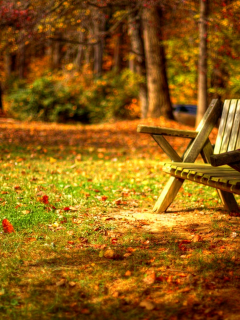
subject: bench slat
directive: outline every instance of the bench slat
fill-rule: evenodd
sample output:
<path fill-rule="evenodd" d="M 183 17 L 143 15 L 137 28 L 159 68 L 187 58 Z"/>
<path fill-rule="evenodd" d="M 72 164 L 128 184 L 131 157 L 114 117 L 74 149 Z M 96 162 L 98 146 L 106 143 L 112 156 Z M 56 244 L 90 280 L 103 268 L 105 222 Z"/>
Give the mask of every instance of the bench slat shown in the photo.
<path fill-rule="evenodd" d="M 224 191 L 240 194 L 240 173 L 236 172 L 234 169 L 230 168 L 230 173 L 229 170 L 222 171 L 221 168 L 215 168 L 215 172 L 209 171 L 209 168 L 203 169 L 204 168 L 199 169 L 197 165 L 195 164 L 196 171 L 191 168 L 184 168 L 180 166 L 176 166 L 173 164 L 167 164 L 163 167 L 163 171 L 172 175 L 176 177 L 189 180 L 220 189 Z"/>
<path fill-rule="evenodd" d="M 189 130 L 182 130 L 165 128 L 154 126 L 138 125 L 137 130 L 137 132 L 141 133 L 145 133 L 155 135 L 164 135 L 171 136 L 188 138 L 193 139 L 197 136 L 198 132 Z"/>
<path fill-rule="evenodd" d="M 240 119 L 240 100 L 238 100 L 236 109 L 234 122 L 232 130 L 232 132 L 228 148 L 227 152 L 228 151 L 232 151 L 237 149 L 236 147 L 238 139 L 240 143 L 240 139 L 239 133 Z"/>
<path fill-rule="evenodd" d="M 230 139 L 231 133 L 232 131 L 235 114 L 236 109 L 237 101 L 238 100 L 235 99 L 231 100 L 230 106 L 227 118 L 223 137 L 221 146 L 220 153 L 223 153 L 227 151 L 228 150 L 228 146 Z"/>
<path fill-rule="evenodd" d="M 225 100 L 222 113 L 221 119 L 220 123 L 217 137 L 214 150 L 214 154 L 218 154 L 220 153 L 222 140 L 224 134 L 226 123 L 228 113 L 230 105 L 230 101 L 232 100 Z"/>

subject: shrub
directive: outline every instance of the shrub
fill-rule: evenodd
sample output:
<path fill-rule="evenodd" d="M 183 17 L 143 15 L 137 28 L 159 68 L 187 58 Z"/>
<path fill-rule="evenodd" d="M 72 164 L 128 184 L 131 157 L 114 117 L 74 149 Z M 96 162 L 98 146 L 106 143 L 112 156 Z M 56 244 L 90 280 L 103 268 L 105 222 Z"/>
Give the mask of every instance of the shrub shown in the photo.
<path fill-rule="evenodd" d="M 89 111 L 89 116 L 92 122 L 99 122 L 104 120 L 115 119 L 130 119 L 135 118 L 140 115 L 140 109 L 134 110 L 132 108 L 132 101 L 137 99 L 139 89 L 139 85 L 143 80 L 144 82 L 143 78 L 133 73 L 128 69 L 124 69 L 121 73 L 117 73 L 113 71 L 107 73 L 100 78 L 94 81 L 93 85 L 83 92 L 82 96 L 80 97 L 81 103 L 87 107 Z"/>
<path fill-rule="evenodd" d="M 79 78 L 76 77 L 70 81 L 56 80 L 49 76 L 42 77 L 36 80 L 31 84 L 17 90 L 9 94 L 8 98 L 9 104 L 9 110 L 14 117 L 23 120 L 35 120 L 48 121 L 65 122 L 71 120 L 85 122 L 99 122 L 111 119 L 130 119 L 140 115 L 139 109 L 137 104 L 138 86 L 143 80 L 142 78 L 128 70 L 124 70 L 122 73 L 110 72 L 95 80 L 90 85 L 83 81 L 79 85 Z"/>
<path fill-rule="evenodd" d="M 21 120 L 30 120 L 53 121 L 61 122 L 68 121 L 72 119 L 84 122 L 88 122 L 88 112 L 84 107 L 79 104 L 79 92 L 76 93 L 68 87 L 59 82 L 54 81 L 51 77 L 43 77 L 36 80 L 32 84 L 13 92 L 7 97 L 10 104 L 9 109 L 13 116 Z"/>

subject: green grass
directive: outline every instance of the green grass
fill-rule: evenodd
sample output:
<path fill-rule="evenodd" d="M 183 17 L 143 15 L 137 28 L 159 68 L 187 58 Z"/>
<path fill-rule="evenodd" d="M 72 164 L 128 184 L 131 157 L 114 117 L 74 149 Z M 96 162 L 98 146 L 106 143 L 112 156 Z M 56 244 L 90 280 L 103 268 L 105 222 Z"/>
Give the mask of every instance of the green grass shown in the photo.
<path fill-rule="evenodd" d="M 197 319 L 225 319 L 232 312 L 229 297 L 234 295 L 240 284 L 240 259 L 238 251 L 238 238 L 232 238 L 232 232 L 239 233 L 238 218 L 232 218 L 222 210 L 220 202 L 214 189 L 187 182 L 175 200 L 169 214 L 155 215 L 157 221 L 158 217 L 165 219 L 183 218 L 174 226 L 158 226 L 157 232 L 152 231 L 151 221 L 143 215 L 149 213 L 168 177 L 162 173 L 160 163 L 161 155 L 151 158 L 147 152 L 140 148 L 132 152 L 127 152 L 127 148 L 118 147 L 106 148 L 90 144 L 86 147 L 63 145 L 42 145 L 39 140 L 21 144 L 6 142 L 1 146 L 0 187 L 0 219 L 8 219 L 15 229 L 14 233 L 0 233 L 0 319 Z M 140 301 L 151 301 L 153 306 L 152 310 L 139 306 Z M 114 259 L 109 259 L 104 256 L 109 247 L 114 253 Z M 200 235 L 200 241 L 193 241 L 195 235 Z M 150 273 L 154 273 L 154 280 L 149 282 Z M 139 219 L 136 214 L 143 214 Z"/>

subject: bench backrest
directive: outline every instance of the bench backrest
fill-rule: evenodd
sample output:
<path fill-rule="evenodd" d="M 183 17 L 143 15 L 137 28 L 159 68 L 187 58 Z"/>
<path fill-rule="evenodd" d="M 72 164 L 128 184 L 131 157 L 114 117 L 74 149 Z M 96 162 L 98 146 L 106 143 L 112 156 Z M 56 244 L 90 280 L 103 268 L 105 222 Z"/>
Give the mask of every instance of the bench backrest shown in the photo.
<path fill-rule="evenodd" d="M 234 99 L 230 100 L 225 100 L 224 104 L 217 137 L 215 146 L 214 150 L 214 154 L 218 154 L 229 151 L 232 151 L 240 148 L 240 100 Z"/>

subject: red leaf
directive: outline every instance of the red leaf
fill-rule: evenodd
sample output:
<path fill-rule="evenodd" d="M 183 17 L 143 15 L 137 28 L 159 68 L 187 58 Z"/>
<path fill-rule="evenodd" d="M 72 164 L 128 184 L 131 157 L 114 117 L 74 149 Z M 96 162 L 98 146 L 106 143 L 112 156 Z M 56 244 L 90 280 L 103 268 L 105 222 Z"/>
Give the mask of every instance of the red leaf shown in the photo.
<path fill-rule="evenodd" d="M 46 195 L 44 195 L 44 197 L 43 195 L 41 199 L 40 197 L 40 202 L 44 203 L 45 204 L 49 204 L 49 199 L 48 201 L 49 197 Z"/>
<path fill-rule="evenodd" d="M 3 219 L 2 223 L 3 229 L 5 233 L 10 233 L 15 232 L 15 231 L 12 225 L 7 219 Z"/>
<path fill-rule="evenodd" d="M 70 209 L 69 207 L 66 207 L 62 210 L 67 211 L 71 210 Z"/>
<path fill-rule="evenodd" d="M 182 240 L 179 244 L 179 245 L 191 243 L 191 240 Z"/>

